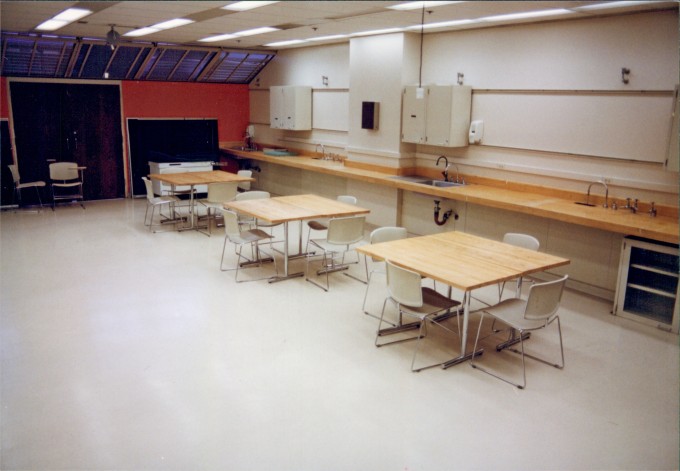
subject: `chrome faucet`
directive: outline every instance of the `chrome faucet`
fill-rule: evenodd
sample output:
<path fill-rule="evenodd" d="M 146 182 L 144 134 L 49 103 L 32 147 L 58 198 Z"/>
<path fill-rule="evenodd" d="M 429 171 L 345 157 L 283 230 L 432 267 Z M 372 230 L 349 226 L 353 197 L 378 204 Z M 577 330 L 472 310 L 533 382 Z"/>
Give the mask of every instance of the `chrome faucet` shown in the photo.
<path fill-rule="evenodd" d="M 323 160 L 327 159 L 326 158 L 325 148 L 323 144 L 320 143 L 316 145 L 315 149 L 315 153 L 318 153 L 318 148 L 321 147 L 322 159 Z"/>
<path fill-rule="evenodd" d="M 436 165 L 438 166 L 441 159 L 444 159 L 445 163 L 445 170 L 441 173 L 444 177 L 444 181 L 449 181 L 448 172 L 449 168 L 453 165 L 456 167 L 456 182 L 460 181 L 459 180 L 458 173 L 458 168 L 455 164 L 450 164 L 447 157 L 443 155 L 441 155 L 437 160 Z"/>
<path fill-rule="evenodd" d="M 599 181 L 592 182 L 588 187 L 587 194 L 586 204 L 589 204 L 589 198 L 591 189 L 593 185 L 598 184 L 602 185 L 605 189 L 605 202 L 603 205 L 604 208 L 608 208 L 608 188 L 607 184 L 603 181 L 599 180 Z"/>

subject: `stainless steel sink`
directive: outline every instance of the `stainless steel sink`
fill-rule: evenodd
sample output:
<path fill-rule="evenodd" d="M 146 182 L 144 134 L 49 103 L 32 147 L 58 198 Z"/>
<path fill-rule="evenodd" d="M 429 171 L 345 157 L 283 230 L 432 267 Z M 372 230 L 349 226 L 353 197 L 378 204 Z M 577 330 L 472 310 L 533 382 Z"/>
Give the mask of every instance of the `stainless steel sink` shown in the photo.
<path fill-rule="evenodd" d="M 422 182 L 423 184 L 430 185 L 436 187 L 452 187 L 465 186 L 466 184 L 464 183 L 447 181 L 437 180 L 432 180 L 428 181 Z"/>
<path fill-rule="evenodd" d="M 464 186 L 468 184 L 460 182 L 455 182 L 440 180 L 433 180 L 426 177 L 418 176 L 397 176 L 391 178 L 403 181 L 437 187 L 442 188 Z"/>

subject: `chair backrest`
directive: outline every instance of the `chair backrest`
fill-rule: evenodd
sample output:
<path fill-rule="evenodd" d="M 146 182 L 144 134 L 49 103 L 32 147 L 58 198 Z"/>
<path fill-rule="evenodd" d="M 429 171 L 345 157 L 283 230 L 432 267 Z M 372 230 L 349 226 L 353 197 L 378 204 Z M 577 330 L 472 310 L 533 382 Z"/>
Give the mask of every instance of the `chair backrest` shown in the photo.
<path fill-rule="evenodd" d="M 387 226 L 378 228 L 372 231 L 369 237 L 370 244 L 374 244 L 407 238 L 407 232 L 406 228 L 402 227 Z M 373 258 L 374 262 L 378 259 Z"/>
<path fill-rule="evenodd" d="M 219 203 L 233 200 L 237 194 L 238 186 L 236 182 L 221 182 L 217 183 L 212 183 L 208 184 L 207 201 L 213 203 Z"/>
<path fill-rule="evenodd" d="M 338 195 L 336 199 L 337 201 L 346 203 L 356 205 L 358 201 L 356 197 L 349 195 Z"/>
<path fill-rule="evenodd" d="M 49 168 L 50 176 L 51 180 L 67 181 L 71 180 L 75 180 L 79 178 L 79 175 L 77 167 L 77 163 L 73 162 L 58 162 L 49 164 Z"/>
<path fill-rule="evenodd" d="M 327 242 L 332 244 L 341 245 L 348 245 L 358 242 L 363 239 L 365 216 L 352 216 L 350 217 L 334 218 L 329 221 L 328 225 Z"/>
<path fill-rule="evenodd" d="M 224 221 L 225 232 L 228 237 L 236 237 L 240 236 L 240 227 L 238 221 L 238 216 L 236 212 L 226 209 L 222 209 Z"/>
<path fill-rule="evenodd" d="M 563 291 L 568 275 L 563 276 L 565 277 L 552 281 L 533 284 L 530 288 L 525 309 L 524 318 L 531 320 L 548 320 L 555 314 L 559 307 Z"/>
<path fill-rule="evenodd" d="M 249 191 L 240 193 L 235 196 L 234 201 L 239 201 L 255 199 L 263 199 L 270 198 L 270 193 L 265 191 Z"/>
<path fill-rule="evenodd" d="M 155 196 L 153 190 L 152 182 L 146 177 L 141 177 L 144 182 L 146 190 L 147 200 L 152 201 Z"/>
<path fill-rule="evenodd" d="M 13 181 L 15 185 L 20 183 L 20 177 L 19 173 L 18 166 L 13 164 L 14 165 L 8 165 L 10 171 L 12 175 Z"/>
<path fill-rule="evenodd" d="M 395 301 L 400 304 L 411 307 L 421 307 L 423 303 L 422 289 L 421 282 L 422 278 L 420 274 L 398 266 L 387 260 L 386 263 L 387 287 L 389 296 Z"/>
<path fill-rule="evenodd" d="M 249 191 L 251 188 L 251 182 L 241 182 L 239 183 L 238 184 L 238 188 L 245 191 Z M 245 177 L 252 177 L 252 170 L 238 170 L 237 175 Z"/>
<path fill-rule="evenodd" d="M 538 250 L 540 246 L 540 242 L 534 237 L 530 235 L 518 233 L 506 233 L 503 238 L 503 242 L 519 247 L 524 248 L 535 251 L 539 251 Z"/>

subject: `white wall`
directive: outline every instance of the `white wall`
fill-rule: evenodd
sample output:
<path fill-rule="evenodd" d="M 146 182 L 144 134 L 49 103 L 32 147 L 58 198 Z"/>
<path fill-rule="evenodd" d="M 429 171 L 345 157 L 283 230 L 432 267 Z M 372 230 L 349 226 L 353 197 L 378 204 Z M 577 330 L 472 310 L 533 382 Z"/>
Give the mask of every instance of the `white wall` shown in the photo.
<path fill-rule="evenodd" d="M 664 164 L 542 150 L 520 149 L 502 145 L 478 145 L 453 149 L 400 143 L 401 86 L 418 83 L 419 37 L 411 34 L 354 39 L 348 44 L 281 51 L 260 76 L 260 88 L 251 85 L 251 117 L 258 125 L 259 140 L 313 150 L 317 141 L 330 145 L 333 152 L 350 153 L 353 159 L 385 166 L 409 166 L 415 157 L 419 166 L 434 166 L 438 156 L 443 154 L 459 166 L 462 173 L 585 192 L 588 182 L 605 177 L 610 185 L 610 196 L 678 205 L 678 171 L 666 171 Z M 455 84 L 458 71 L 464 74 L 464 83 L 473 87 L 472 114 L 475 118 L 475 100 L 488 90 L 554 90 L 577 91 L 606 90 L 629 96 L 629 90 L 672 90 L 679 79 L 678 12 L 660 12 L 432 34 L 425 35 L 422 83 Z M 442 212 L 454 208 L 461 217 L 439 227 L 433 221 L 433 198 L 340 179 L 266 165 L 261 178 L 266 189 L 279 194 L 313 191 L 330 197 L 344 193 L 357 195 L 361 203 L 372 210 L 368 222 L 378 225 L 402 224 L 414 235 L 458 229 L 498 239 L 507 231 L 521 231 L 535 234 L 541 241 L 542 249 L 571 258 L 569 278 L 591 293 L 613 298 L 622 235 L 453 201 L 441 201 Z M 304 132 L 272 132 L 268 127 L 268 95 L 265 89 L 271 85 L 312 85 L 315 93 L 323 93 L 320 76 L 329 75 L 329 88 L 340 87 L 334 93 L 347 93 L 347 131 L 320 129 Z M 379 132 L 360 130 L 360 101 L 379 101 L 382 107 Z M 315 107 L 315 114 L 338 115 L 336 107 Z M 621 83 L 621 67 L 631 68 L 630 84 Z M 636 133 L 659 132 L 640 126 Z M 316 117 L 316 122 L 334 122 L 335 116 L 328 119 Z"/>

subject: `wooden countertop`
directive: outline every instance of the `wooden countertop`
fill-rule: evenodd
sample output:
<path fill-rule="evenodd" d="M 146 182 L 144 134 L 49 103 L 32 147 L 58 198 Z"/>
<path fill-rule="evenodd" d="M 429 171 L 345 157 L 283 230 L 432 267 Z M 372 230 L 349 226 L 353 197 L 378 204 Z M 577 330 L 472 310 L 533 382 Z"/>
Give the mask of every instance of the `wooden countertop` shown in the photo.
<path fill-rule="evenodd" d="M 510 189 L 500 181 L 497 187 L 493 181 L 487 180 L 480 183 L 470 176 L 471 184 L 461 187 L 439 188 L 397 179 L 394 175 L 379 171 L 347 166 L 342 163 L 315 159 L 310 156 L 269 156 L 262 152 L 223 149 L 223 151 L 239 157 L 295 168 L 373 183 L 428 195 L 437 198 L 459 201 L 513 211 L 622 234 L 631 235 L 678 244 L 680 238 L 677 212 L 677 208 L 668 208 L 656 217 L 649 216 L 643 207 L 637 214 L 621 209 L 617 210 L 607 209 L 600 206 L 588 207 L 574 203 L 583 199 L 585 195 L 579 195 L 526 185 L 518 185 L 522 189 Z"/>

